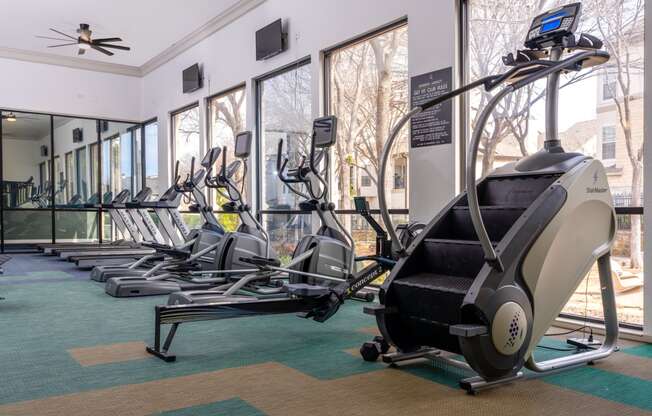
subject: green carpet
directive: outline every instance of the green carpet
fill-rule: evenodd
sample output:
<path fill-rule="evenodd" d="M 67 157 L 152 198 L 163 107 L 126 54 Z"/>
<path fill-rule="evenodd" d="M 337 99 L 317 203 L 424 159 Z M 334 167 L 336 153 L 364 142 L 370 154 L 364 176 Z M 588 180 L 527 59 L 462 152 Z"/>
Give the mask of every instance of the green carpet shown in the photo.
<path fill-rule="evenodd" d="M 360 329 L 375 326 L 375 319 L 361 313 L 363 304 L 352 301 L 343 306 L 331 320 L 322 324 L 290 315 L 246 318 L 195 323 L 181 325 L 171 349 L 177 356 L 177 363 L 166 363 L 152 357 L 83 367 L 69 354 L 68 350 L 139 341 L 149 344 L 153 341 L 154 326 L 153 305 L 164 303 L 167 297 L 128 299 L 112 298 L 104 293 L 103 284 L 87 281 L 60 271 L 8 276 L 0 286 L 0 293 L 6 299 L 0 303 L 0 353 L 3 382 L 0 386 L 0 404 L 5 404 L 140 383 L 231 368 L 276 362 L 320 380 L 336 380 L 386 369 L 383 363 L 366 363 L 350 351 L 372 337 Z M 652 412 L 652 381 L 604 370 L 598 367 L 582 368 L 542 378 L 543 382 L 592 397 L 597 397 Z M 264 413 L 239 398 L 159 413 L 168 416 L 195 415 L 259 415 Z M 407 365 L 401 370 L 424 380 L 454 389 L 463 374 L 460 370 L 435 368 L 426 364 Z M 624 354 L 646 360 L 652 359 L 652 348 L 648 344 L 627 349 Z M 537 358 L 542 359 L 559 353 L 538 350 Z M 546 340 L 546 345 L 557 345 L 554 340 Z"/>

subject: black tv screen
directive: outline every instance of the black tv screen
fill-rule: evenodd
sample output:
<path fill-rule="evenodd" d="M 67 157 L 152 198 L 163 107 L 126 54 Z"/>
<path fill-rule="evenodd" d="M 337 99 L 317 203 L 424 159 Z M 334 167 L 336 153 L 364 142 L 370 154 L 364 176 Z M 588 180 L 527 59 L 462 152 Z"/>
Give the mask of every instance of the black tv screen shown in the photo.
<path fill-rule="evenodd" d="M 284 37 L 282 29 L 282 20 L 280 18 L 274 22 L 257 31 L 256 34 L 256 61 L 264 60 L 283 52 L 283 39 Z"/>
<path fill-rule="evenodd" d="M 187 93 L 192 92 L 198 90 L 202 87 L 202 78 L 200 69 L 199 64 L 195 64 L 188 68 L 183 71 L 183 93 Z"/>
<path fill-rule="evenodd" d="M 80 128 L 75 128 L 72 133 L 73 133 L 73 143 L 83 142 L 83 130 Z"/>

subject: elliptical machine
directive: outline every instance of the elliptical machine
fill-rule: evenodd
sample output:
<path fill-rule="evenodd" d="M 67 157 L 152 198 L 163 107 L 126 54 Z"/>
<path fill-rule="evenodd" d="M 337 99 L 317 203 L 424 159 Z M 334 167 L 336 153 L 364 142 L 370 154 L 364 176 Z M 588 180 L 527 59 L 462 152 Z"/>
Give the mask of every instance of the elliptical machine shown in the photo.
<path fill-rule="evenodd" d="M 251 144 L 251 132 L 244 132 L 236 136 L 235 156 L 237 160 L 226 166 L 226 147 L 222 150 L 223 164 L 217 175 L 211 175 L 213 165 L 217 162 L 220 152 L 218 147 L 207 154 L 202 163 L 207 170 L 204 180 L 207 187 L 228 191 L 223 195 L 231 200 L 225 205 L 226 209 L 237 212 L 241 220 L 241 225 L 236 232 L 227 232 L 219 225 L 219 232 L 200 233 L 191 253 L 159 248 L 162 253 L 172 255 L 181 259 L 168 262 L 161 262 L 142 275 L 131 275 L 117 276 L 107 279 L 105 289 L 106 293 L 115 297 L 135 297 L 168 294 L 181 291 L 185 293 L 203 295 L 205 291 L 225 283 L 229 277 L 237 276 L 250 271 L 252 265 L 245 260 L 252 257 L 270 259 L 276 261 L 276 254 L 270 249 L 266 233 L 250 212 L 247 204 L 242 201 L 242 195 L 232 178 L 242 163 L 246 167 L 246 161 L 250 154 Z M 223 270 L 227 277 L 194 277 L 190 272 L 216 268 Z M 211 211 L 209 216 L 217 223 Z"/>
<path fill-rule="evenodd" d="M 560 74 L 601 64 L 609 60 L 609 54 L 601 49 L 602 41 L 588 34 L 574 35 L 580 14 L 580 3 L 573 3 L 537 16 L 529 29 L 524 50 L 503 57 L 503 62 L 513 68 L 502 74 L 489 76 L 436 98 L 412 110 L 397 123 L 384 149 L 379 183 L 383 184 L 389 151 L 400 130 L 414 115 L 476 87 L 483 86 L 488 92 L 505 84 L 486 105 L 479 117 L 469 147 L 466 162 L 467 191 L 454 198 L 431 222 L 409 248 L 400 247 L 401 257 L 380 291 L 380 305 L 364 308 L 367 313 L 375 315 L 382 338 L 364 346 L 360 350 L 365 359 L 376 360 L 378 349 L 387 350 L 388 344 L 395 346 L 398 352 L 382 356 L 385 362 L 392 363 L 422 357 L 474 371 L 477 375 L 460 381 L 460 385 L 470 393 L 524 377 L 523 366 L 535 373 L 544 374 L 585 364 L 607 357 L 615 350 L 618 333 L 615 299 L 609 260 L 616 227 L 615 213 L 605 170 L 601 162 L 583 154 L 564 152 L 557 131 L 557 107 Z M 493 110 L 505 96 L 546 76 L 546 139 L 542 150 L 519 161 L 496 169 L 476 183 L 476 164 L 482 132 Z M 596 349 L 541 362 L 535 361 L 534 350 L 596 260 L 599 268 L 606 332 L 604 344 Z M 383 194 L 380 188 L 382 218 L 391 225 Z M 442 350 L 463 355 L 465 362 L 441 355 Z M 401 245 L 390 226 L 389 231 L 395 244 Z"/>

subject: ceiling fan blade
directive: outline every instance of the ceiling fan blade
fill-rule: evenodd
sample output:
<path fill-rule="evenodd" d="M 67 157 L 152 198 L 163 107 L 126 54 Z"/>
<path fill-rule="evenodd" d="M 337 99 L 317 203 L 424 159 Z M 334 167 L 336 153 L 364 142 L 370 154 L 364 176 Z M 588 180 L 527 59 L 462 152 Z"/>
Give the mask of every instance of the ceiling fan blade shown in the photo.
<path fill-rule="evenodd" d="M 76 54 L 80 55 L 84 55 L 85 53 L 85 49 L 79 48 L 78 51 L 78 53 Z"/>
<path fill-rule="evenodd" d="M 113 42 L 121 42 L 122 40 L 122 39 L 117 37 L 114 37 L 110 38 L 105 38 L 93 39 L 92 42 L 94 43 Z"/>
<path fill-rule="evenodd" d="M 76 42 L 72 42 L 74 43 L 68 43 L 64 44 L 54 45 L 46 46 L 49 48 L 53 48 L 65 46 L 75 45 L 79 44 Z"/>
<path fill-rule="evenodd" d="M 96 50 L 109 56 L 113 56 L 114 54 L 111 52 L 99 46 L 94 44 L 90 44 L 91 48 L 95 49 Z"/>
<path fill-rule="evenodd" d="M 130 50 L 130 47 L 123 46 L 119 45 L 103 44 L 97 45 L 94 41 L 93 43 L 94 45 L 103 47 L 104 48 L 111 48 L 123 50 Z"/>
<path fill-rule="evenodd" d="M 64 36 L 71 39 L 76 40 L 78 39 L 74 37 L 62 32 L 55 29 L 50 28 L 50 30 L 54 32 Z"/>
<path fill-rule="evenodd" d="M 65 39 L 52 37 L 44 36 L 37 35 L 36 38 L 47 39 L 52 40 L 65 41 L 69 41 L 69 39 Z"/>

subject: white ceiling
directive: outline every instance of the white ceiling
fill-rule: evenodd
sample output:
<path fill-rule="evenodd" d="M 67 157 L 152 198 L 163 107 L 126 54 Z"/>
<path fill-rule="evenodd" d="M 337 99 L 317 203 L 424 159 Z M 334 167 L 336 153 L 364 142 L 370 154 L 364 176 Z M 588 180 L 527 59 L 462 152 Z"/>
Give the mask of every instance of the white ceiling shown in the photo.
<path fill-rule="evenodd" d="M 26 140 L 40 140 L 45 137 L 50 135 L 50 116 L 40 114 L 16 112 L 3 112 L 2 115 L 5 116 L 12 114 L 16 117 L 15 121 L 2 120 L 2 130 L 3 138 Z M 72 118 L 62 117 L 54 117 L 53 122 L 54 129 L 73 120 Z"/>
<path fill-rule="evenodd" d="M 0 27 L 0 47 L 16 49 L 31 52 L 54 54 L 67 57 L 77 57 L 77 49 L 74 45 L 57 48 L 46 47 L 60 42 L 36 38 L 36 35 L 60 37 L 48 29 L 53 28 L 74 36 L 80 23 L 89 23 L 94 37 L 122 37 L 124 45 L 132 47 L 131 51 L 114 50 L 115 55 L 110 57 L 90 49 L 81 58 L 91 60 L 140 67 L 219 15 L 235 5 L 240 0 L 56 0 L 22 0 L 9 2 L 2 7 L 2 23 Z"/>

